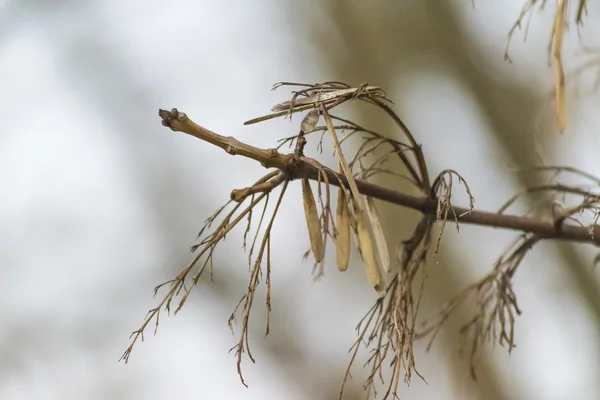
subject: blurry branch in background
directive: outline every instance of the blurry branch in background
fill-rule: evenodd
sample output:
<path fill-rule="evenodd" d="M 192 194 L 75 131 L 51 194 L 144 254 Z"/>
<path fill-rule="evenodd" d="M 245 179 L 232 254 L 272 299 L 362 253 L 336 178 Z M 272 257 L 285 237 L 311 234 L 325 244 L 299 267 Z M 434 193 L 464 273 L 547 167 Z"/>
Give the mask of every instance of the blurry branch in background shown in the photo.
<path fill-rule="evenodd" d="M 256 288 L 263 279 L 267 288 L 265 303 L 267 310 L 266 335 L 269 331 L 271 252 L 271 230 L 289 183 L 300 179 L 311 249 L 315 262 L 314 276 L 319 279 L 323 272 L 325 248 L 329 237 L 335 245 L 338 268 L 342 272 L 347 268 L 352 235 L 362 258 L 368 279 L 378 295 L 376 302 L 357 326 L 358 338 L 352 349 L 351 359 L 340 391 L 340 399 L 358 350 L 363 346 L 371 349 L 367 364 L 369 375 L 364 385 L 366 390 L 375 394 L 376 380 L 385 385 L 385 397 L 396 396 L 401 380 L 409 381 L 416 369 L 413 353 L 414 339 L 429 337 L 431 341 L 453 311 L 468 299 L 474 300 L 475 313 L 460 331 L 469 339 L 472 377 L 476 377 L 473 365 L 475 354 L 485 339 L 514 347 L 514 322 L 520 312 L 512 285 L 512 278 L 528 251 L 543 238 L 600 244 L 600 226 L 596 225 L 599 215 L 600 195 L 591 189 L 600 187 L 600 179 L 572 168 L 551 166 L 536 168 L 539 173 L 553 173 L 548 185 L 529 188 L 512 198 L 496 213 L 475 210 L 472 191 L 456 170 L 444 170 L 431 182 L 424 156 L 414 136 L 391 108 L 383 89 L 365 84 L 353 88 L 337 81 L 313 85 L 282 83 L 275 86 L 298 86 L 291 99 L 273 107 L 273 113 L 247 122 L 253 123 L 308 110 L 301 122 L 298 134 L 281 140 L 279 148 L 284 144 L 295 145 L 294 153 L 284 154 L 275 149 L 260 149 L 201 127 L 177 109 L 158 111 L 164 126 L 183 132 L 219 147 L 231 155 L 239 155 L 259 162 L 266 168 L 274 169 L 248 188 L 233 190 L 229 201 L 207 220 L 199 235 L 201 242 L 191 248 L 199 253 L 175 278 L 157 287 L 155 293 L 164 285 L 171 286 L 156 308 L 150 311 L 143 325 L 132 334 L 132 342 L 121 358 L 127 361 L 134 345 L 153 320 L 157 329 L 161 310 L 170 311 L 173 300 L 180 297 L 174 312 L 178 313 L 208 265 L 212 277 L 212 257 L 216 247 L 232 229 L 245 219 L 244 250 L 248 233 L 256 229 L 249 252 L 250 281 L 246 292 L 230 317 L 231 327 L 240 313 L 242 319 L 241 335 L 235 348 L 239 375 L 244 384 L 241 368 L 243 352 L 253 361 L 248 339 L 248 326 Z M 449 218 L 457 227 L 462 223 L 522 231 L 515 244 L 500 257 L 489 274 L 463 291 L 435 316 L 416 327 L 416 323 L 423 284 L 416 285 L 418 273 L 423 272 L 429 257 L 437 254 L 444 227 Z M 423 215 L 411 237 L 397 243 L 398 252 L 391 258 L 375 205 L 374 198 L 418 211 Z M 362 101 L 383 110 L 405 138 L 398 141 L 330 113 L 332 109 L 350 101 Z M 323 139 L 328 132 L 338 160 L 337 172 L 303 153 L 308 138 Z M 504 212 L 523 194 L 532 191 L 554 194 L 552 201 L 543 203 L 526 215 L 508 215 Z M 385 174 L 410 182 L 421 194 L 414 196 L 373 184 L 368 181 L 379 174 Z M 455 181 L 464 186 L 470 200 L 468 209 L 451 204 Z M 571 173 L 591 181 L 590 188 L 553 182 L 562 173 Z M 346 154 L 342 147 L 347 138 L 362 135 L 362 143 L 354 154 Z M 276 188 L 280 192 L 272 216 L 266 217 L 268 201 Z M 338 187 L 337 211 L 331 212 L 331 187 Z M 212 232 L 204 234 L 222 214 L 221 221 Z M 393 160 L 401 162 L 404 172 L 391 166 Z M 309 180 L 317 181 L 316 201 Z M 587 226 L 581 218 L 584 212 L 592 217 Z M 252 221 L 258 211 L 258 225 L 253 227 Z M 326 125 L 317 125 L 322 116 Z M 261 228 L 268 219 L 267 224 L 261 236 Z M 439 224 L 437 236 L 433 232 Z"/>

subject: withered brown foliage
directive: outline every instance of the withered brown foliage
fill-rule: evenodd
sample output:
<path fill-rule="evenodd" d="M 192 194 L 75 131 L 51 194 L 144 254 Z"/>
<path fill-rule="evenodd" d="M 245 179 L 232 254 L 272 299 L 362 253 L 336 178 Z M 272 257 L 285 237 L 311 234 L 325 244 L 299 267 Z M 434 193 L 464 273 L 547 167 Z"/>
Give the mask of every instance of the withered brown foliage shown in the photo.
<path fill-rule="evenodd" d="M 366 84 L 353 88 L 338 82 L 327 83 L 305 86 L 294 92 L 292 100 L 274 107 L 275 113 L 250 121 L 252 123 L 309 109 L 309 117 L 303 119 L 299 133 L 282 142 L 296 145 L 293 153 L 283 154 L 274 149 L 259 149 L 212 132 L 196 124 L 176 109 L 159 111 L 163 124 L 175 131 L 182 131 L 222 148 L 230 154 L 248 157 L 273 170 L 249 187 L 232 191 L 230 200 L 207 220 L 199 234 L 200 242 L 191 249 L 198 254 L 175 278 L 155 288 L 169 287 L 158 306 L 150 311 L 143 325 L 133 333 L 133 341 L 123 356 L 126 362 L 134 345 L 151 322 L 155 320 L 155 331 L 162 310 L 170 311 L 175 300 L 174 314 L 184 305 L 190 292 L 207 268 L 212 280 L 214 251 L 230 230 L 245 221 L 244 249 L 254 218 L 259 220 L 248 251 L 250 271 L 248 287 L 230 317 L 231 327 L 241 317 L 241 331 L 235 349 L 240 378 L 245 385 L 241 367 L 244 353 L 254 362 L 248 342 L 248 321 L 254 304 L 256 288 L 262 281 L 267 287 L 265 302 L 268 316 L 271 308 L 271 231 L 288 185 L 298 180 L 303 181 L 307 222 L 315 260 L 315 277 L 322 275 L 324 246 L 339 234 L 335 225 L 330 199 L 332 186 L 344 194 L 338 197 L 346 201 L 347 223 L 355 233 L 355 242 L 364 261 L 366 273 L 379 298 L 357 326 L 358 335 L 340 392 L 340 398 L 359 350 L 364 347 L 371 351 L 366 365 L 370 372 L 364 388 L 375 394 L 377 381 L 385 386 L 384 398 L 397 395 L 400 381 L 408 381 L 417 373 L 413 351 L 414 340 L 427 337 L 432 341 L 443 324 L 459 305 L 470 300 L 475 311 L 461 331 L 468 340 L 472 374 L 475 378 L 474 357 L 485 340 L 498 341 L 513 349 L 515 318 L 520 312 L 512 285 L 512 280 L 518 267 L 535 244 L 544 238 L 581 241 L 600 244 L 598 221 L 600 198 L 589 188 L 569 186 L 555 181 L 559 173 L 574 173 L 600 187 L 600 179 L 571 168 L 547 166 L 537 168 L 540 173 L 554 172 L 548 185 L 529 188 L 512 198 L 496 213 L 475 211 L 472 191 L 456 170 L 443 170 L 432 182 L 429 178 L 425 158 L 413 135 L 391 108 L 383 90 Z M 515 245 L 500 257 L 489 274 L 467 288 L 451 301 L 435 316 L 416 326 L 420 299 L 425 282 L 417 282 L 417 276 L 425 269 L 429 258 L 437 253 L 445 224 L 450 219 L 454 224 L 469 223 L 523 231 Z M 388 247 L 374 245 L 376 240 L 385 240 L 372 199 L 378 199 L 418 210 L 423 215 L 412 236 L 397 243 L 400 249 L 392 260 L 380 254 Z M 404 139 L 395 140 L 330 113 L 332 109 L 350 101 L 362 101 L 381 109 L 393 120 Z M 531 191 L 552 193 L 555 197 L 546 201 L 553 205 L 552 219 L 527 216 L 508 215 L 504 212 L 522 195 Z M 338 156 L 340 174 L 304 155 L 305 144 L 312 134 L 329 132 Z M 409 181 L 420 190 L 421 196 L 404 195 L 368 182 L 381 173 Z M 467 210 L 451 204 L 455 181 L 462 185 L 471 200 Z M 363 142 L 354 155 L 344 156 L 342 145 L 347 138 L 361 134 Z M 593 219 L 587 227 L 569 223 L 583 213 L 590 212 Z M 566 194 L 579 197 L 579 201 L 573 206 L 556 207 Z M 272 215 L 266 215 L 267 206 L 276 189 L 279 193 Z M 402 163 L 403 170 L 394 170 L 387 166 L 393 157 Z M 317 181 L 316 201 L 310 188 L 309 180 Z M 381 270 L 389 262 L 391 273 L 386 276 Z M 316 125 L 320 116 L 324 116 L 325 126 Z M 269 334 L 269 317 L 265 331 Z M 216 228 L 208 230 L 220 219 Z M 343 133 L 343 140 L 336 139 Z"/>
<path fill-rule="evenodd" d="M 537 174 L 550 174 L 548 184 L 529 187 L 511 197 L 496 213 L 474 210 L 474 193 L 458 172 L 448 169 L 431 178 L 423 152 L 415 137 L 392 108 L 392 103 L 381 88 L 365 84 L 353 87 L 340 82 L 309 84 L 282 82 L 273 87 L 294 87 L 291 98 L 274 106 L 271 113 L 245 122 L 251 124 L 306 111 L 296 135 L 281 139 L 277 149 L 260 149 L 201 127 L 177 109 L 158 111 L 165 127 L 186 133 L 225 150 L 229 154 L 249 158 L 272 170 L 249 187 L 233 190 L 228 202 L 207 219 L 198 236 L 200 240 L 191 250 L 197 255 L 177 276 L 155 288 L 155 295 L 164 287 L 166 292 L 156 307 L 150 310 L 142 326 L 132 334 L 132 342 L 121 358 L 127 361 L 135 344 L 154 320 L 156 334 L 161 312 L 179 311 L 204 272 L 208 269 L 209 279 L 213 279 L 213 255 L 218 245 L 234 227 L 245 224 L 243 247 L 248 253 L 249 279 L 247 288 L 228 320 L 232 329 L 239 317 L 241 326 L 237 343 L 234 347 L 240 379 L 245 386 L 241 367 L 244 354 L 254 362 L 249 344 L 248 327 L 258 285 L 264 282 L 266 289 L 265 306 L 267 310 L 266 335 L 269 331 L 271 303 L 271 234 L 280 206 L 290 184 L 302 183 L 307 227 L 311 246 L 305 255 L 314 254 L 314 278 L 322 276 L 325 265 L 325 249 L 328 243 L 334 243 L 339 272 L 348 267 L 351 235 L 363 261 L 366 275 L 378 298 L 357 326 L 357 340 L 351 348 L 350 359 L 339 393 L 341 397 L 359 351 L 366 348 L 369 352 L 367 363 L 368 375 L 363 388 L 375 396 L 379 387 L 383 387 L 383 398 L 397 397 L 400 383 L 418 375 L 413 350 L 415 340 L 428 339 L 428 349 L 445 322 L 461 304 L 470 304 L 473 312 L 460 331 L 470 360 L 471 376 L 476 378 L 475 359 L 478 350 L 486 341 L 508 346 L 509 353 L 515 346 L 515 321 L 521 313 L 513 287 L 513 277 L 526 256 L 540 241 L 553 239 L 600 244 L 600 179 L 571 167 L 543 165 L 532 168 Z M 447 221 L 457 227 L 464 223 L 514 230 L 520 232 L 514 243 L 500 256 L 487 275 L 465 288 L 436 314 L 418 322 L 421 295 L 426 286 L 426 267 L 429 260 L 437 255 Z M 396 243 L 384 235 L 374 199 L 413 209 L 422 215 L 411 236 Z M 568 0 L 558 0 L 550 48 L 557 72 L 556 89 L 556 114 L 561 132 L 566 124 L 564 84 L 561 49 Z M 380 109 L 393 123 L 397 131 L 380 133 L 331 113 L 334 109 L 352 101 L 358 101 Z M 331 141 L 337 158 L 336 171 L 304 154 L 307 140 L 317 140 L 320 148 L 327 137 Z M 369 182 L 381 174 L 407 181 L 418 190 L 418 195 L 408 195 Z M 539 192 L 545 195 L 535 208 L 522 216 L 505 213 L 520 197 Z M 468 208 L 456 207 L 451 201 L 457 183 L 468 194 Z M 526 15 L 545 1 L 529 0 L 509 35 L 509 40 Z M 557 180 L 566 173 L 588 181 L 587 185 L 570 185 Z M 352 138 L 362 141 L 354 153 L 344 151 L 344 142 Z M 579 0 L 576 21 L 580 25 L 586 9 L 586 0 Z M 275 209 L 267 216 L 267 207 L 275 195 Z M 332 189 L 337 190 L 337 205 L 331 205 Z M 285 144 L 295 149 L 287 154 L 279 152 Z M 391 258 L 388 247 L 399 249 Z M 316 197 L 309 181 L 316 182 Z"/>

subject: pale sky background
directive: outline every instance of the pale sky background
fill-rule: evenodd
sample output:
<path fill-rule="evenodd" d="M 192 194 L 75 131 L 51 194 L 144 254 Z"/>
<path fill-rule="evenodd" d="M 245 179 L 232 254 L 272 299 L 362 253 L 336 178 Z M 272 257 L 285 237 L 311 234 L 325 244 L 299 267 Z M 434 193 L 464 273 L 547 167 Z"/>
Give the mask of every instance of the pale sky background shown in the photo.
<path fill-rule="evenodd" d="M 199 284 L 179 315 L 162 319 L 158 333 L 137 344 L 127 365 L 117 362 L 146 312 L 158 303 L 152 296 L 154 286 L 174 276 L 193 257 L 187 252 L 205 218 L 228 199 L 231 189 L 248 186 L 265 173 L 260 165 L 161 126 L 157 110 L 176 106 L 196 122 L 216 132 L 265 148 L 296 132 L 296 126 L 283 119 L 246 127 L 243 121 L 267 113 L 272 105 L 289 97 L 286 90 L 271 92 L 271 84 L 283 80 L 312 83 L 345 78 L 334 76 L 318 46 L 337 46 L 345 39 L 318 1 L 207 1 L 109 0 L 101 2 L 9 0 L 0 2 L 0 76 L 1 88 L 0 179 L 4 188 L 0 203 L 0 399 L 336 399 L 355 334 L 354 327 L 376 298 L 357 259 L 346 274 L 336 273 L 331 252 L 325 279 L 314 283 L 310 263 L 301 261 L 308 244 L 299 188 L 293 184 L 275 223 L 272 331 L 264 340 L 264 289 L 256 300 L 251 340 L 257 364 L 243 363 L 248 389 L 239 382 L 234 355 L 227 352 L 238 341 L 226 325 L 229 315 L 244 292 L 248 277 L 246 257 L 241 248 L 242 227 L 229 235 L 216 257 L 215 285 Z M 523 314 L 517 321 L 517 347 L 510 356 L 499 346 L 490 355 L 503 393 L 513 399 L 600 399 L 600 329 L 598 321 L 574 287 L 553 243 L 543 243 L 529 255 L 514 279 Z M 477 209 L 494 210 L 521 185 L 507 168 L 510 159 L 478 109 L 478 102 L 455 78 L 453 67 L 426 53 L 406 61 L 403 74 L 387 91 L 398 112 L 423 145 L 431 175 L 450 167 L 463 173 L 475 195 Z M 523 1 L 452 2 L 481 59 L 488 59 L 485 73 L 499 82 L 511 80 L 549 97 L 554 77 L 546 57 L 553 8 L 534 15 L 527 42 L 517 32 L 511 52 L 513 64 L 503 62 L 504 39 Z M 563 137 L 555 130 L 552 110 L 539 106 L 539 131 L 523 138 L 523 146 L 533 150 L 536 134 L 550 163 L 571 165 L 600 176 L 598 94 L 590 89 L 594 71 L 576 88 L 569 88 L 569 128 Z M 429 384 L 416 379 L 401 391 L 403 399 L 477 398 L 469 388 L 468 365 L 448 363 L 442 340 L 426 355 L 419 344 L 416 365 Z M 463 226 L 458 236 L 450 226 L 443 243 L 445 254 L 452 254 L 465 284 L 487 272 L 515 233 Z M 343 7 L 364 7 L 363 18 L 386 19 L 386 8 L 399 1 L 337 1 Z M 600 47 L 597 5 L 581 33 L 585 44 Z M 567 69 L 584 61 L 573 26 L 566 44 Z M 366 374 L 357 364 L 349 398 L 363 398 L 359 388 Z M 596 251 L 589 246 L 575 246 L 590 266 Z M 352 85 L 379 82 L 366 75 Z M 444 256 L 429 272 L 445 267 Z M 377 54 L 368 62 L 377 70 Z M 590 279 L 598 287 L 598 271 Z M 309 33 L 309 22 L 320 29 Z"/>

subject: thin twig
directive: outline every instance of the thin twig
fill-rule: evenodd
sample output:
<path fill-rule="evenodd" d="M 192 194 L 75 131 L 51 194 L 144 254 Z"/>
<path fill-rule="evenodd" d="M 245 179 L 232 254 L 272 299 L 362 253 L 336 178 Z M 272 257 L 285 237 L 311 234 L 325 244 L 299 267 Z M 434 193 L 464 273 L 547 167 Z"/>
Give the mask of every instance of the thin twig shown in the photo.
<path fill-rule="evenodd" d="M 275 168 L 285 172 L 290 177 L 294 179 L 304 178 L 318 180 L 319 169 L 312 164 L 316 161 L 305 157 L 296 157 L 292 154 L 282 154 L 274 149 L 262 149 L 241 142 L 231 137 L 221 136 L 198 125 L 189 119 L 185 114 L 174 109 L 170 111 L 160 109 L 159 114 L 163 119 L 163 124 L 175 131 L 181 131 L 224 149 L 230 155 L 240 155 L 257 161 L 267 168 Z M 534 234 L 543 239 L 556 239 L 600 245 L 600 226 L 586 227 L 564 224 L 557 226 L 553 222 L 536 218 L 513 215 L 500 214 L 459 207 L 451 206 L 450 211 L 455 215 L 460 216 L 459 222 L 483 226 L 515 230 Z M 436 213 L 437 202 L 425 196 L 414 196 L 402 193 L 360 180 L 355 180 L 358 191 L 362 194 L 394 204 L 417 210 L 428 216 L 435 217 Z M 326 174 L 330 184 L 337 186 L 343 185 L 349 189 L 348 179 L 344 176 L 322 165 L 321 170 Z"/>

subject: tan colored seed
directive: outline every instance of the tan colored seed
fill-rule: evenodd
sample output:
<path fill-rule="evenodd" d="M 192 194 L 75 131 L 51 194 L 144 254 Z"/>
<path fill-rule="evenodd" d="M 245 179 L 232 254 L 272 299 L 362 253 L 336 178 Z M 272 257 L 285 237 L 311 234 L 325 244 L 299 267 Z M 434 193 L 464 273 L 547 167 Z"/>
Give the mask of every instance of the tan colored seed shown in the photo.
<path fill-rule="evenodd" d="M 382 226 L 375 204 L 374 199 L 371 197 L 366 196 L 365 206 L 366 214 L 370 221 L 377 250 L 382 268 L 385 273 L 389 273 L 390 269 L 390 260 L 388 247 Z"/>
<path fill-rule="evenodd" d="M 301 130 L 303 133 L 307 133 L 312 132 L 315 128 L 319 119 L 319 111 L 317 110 L 313 110 L 306 114 L 301 123 Z"/>
<path fill-rule="evenodd" d="M 340 271 L 345 271 L 348 267 L 350 256 L 350 214 L 348 206 L 347 197 L 344 189 L 340 187 L 338 190 L 338 195 L 336 213 L 336 224 L 337 232 L 335 241 L 336 243 L 336 259 L 339 272 Z"/>
<path fill-rule="evenodd" d="M 361 257 L 363 260 L 362 251 L 360 247 L 360 243 L 358 237 L 358 232 L 356 219 L 353 213 L 349 213 L 349 218 L 351 230 L 352 237 Z"/>
<path fill-rule="evenodd" d="M 357 224 L 358 238 L 364 262 L 364 264 L 367 276 L 371 284 L 380 296 L 381 297 L 385 296 L 386 291 L 385 284 L 382 278 L 382 274 L 376 258 L 375 250 L 373 246 L 371 235 L 364 212 L 358 207 L 354 205 L 354 210 Z"/>
<path fill-rule="evenodd" d="M 308 179 L 302 179 L 302 189 L 303 201 L 309 236 L 312 251 L 316 262 L 319 263 L 324 259 L 324 246 L 320 221 L 313 193 Z"/>

